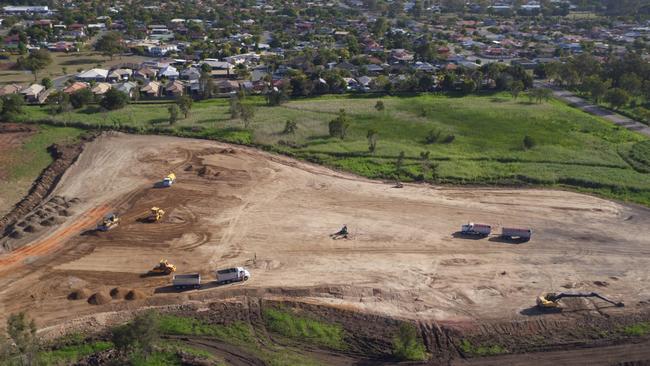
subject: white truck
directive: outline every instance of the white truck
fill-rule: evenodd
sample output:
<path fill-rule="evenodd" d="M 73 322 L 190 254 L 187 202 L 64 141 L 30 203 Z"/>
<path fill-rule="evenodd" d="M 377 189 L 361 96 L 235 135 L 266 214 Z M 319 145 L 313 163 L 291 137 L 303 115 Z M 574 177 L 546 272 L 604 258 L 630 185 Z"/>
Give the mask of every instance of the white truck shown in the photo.
<path fill-rule="evenodd" d="M 512 239 L 530 240 L 532 236 L 532 229 L 520 228 L 511 228 L 503 227 L 502 230 L 501 236 L 505 238 Z"/>
<path fill-rule="evenodd" d="M 221 284 L 229 283 L 239 281 L 246 281 L 250 278 L 250 274 L 248 270 L 242 267 L 235 267 L 221 270 L 217 270 L 215 274 L 217 279 L 217 282 Z"/>
<path fill-rule="evenodd" d="M 471 223 L 462 225 L 461 230 L 461 234 L 468 235 L 487 236 L 491 233 L 491 229 L 492 229 L 490 225 L 485 224 Z"/>
<path fill-rule="evenodd" d="M 199 273 L 194 273 L 192 274 L 182 274 L 174 275 L 172 281 L 173 286 L 177 289 L 193 288 L 197 289 L 201 287 L 201 277 Z"/>

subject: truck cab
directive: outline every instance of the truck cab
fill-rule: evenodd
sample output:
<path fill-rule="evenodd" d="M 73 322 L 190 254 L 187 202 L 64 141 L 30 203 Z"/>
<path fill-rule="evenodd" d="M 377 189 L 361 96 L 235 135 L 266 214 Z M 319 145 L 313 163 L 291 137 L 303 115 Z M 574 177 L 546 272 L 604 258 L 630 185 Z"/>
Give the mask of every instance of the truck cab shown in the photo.
<path fill-rule="evenodd" d="M 242 267 L 234 267 L 232 268 L 224 269 L 216 271 L 215 275 L 217 279 L 217 282 L 222 284 L 227 283 L 242 281 L 246 281 L 251 277 L 250 272 L 246 268 Z"/>

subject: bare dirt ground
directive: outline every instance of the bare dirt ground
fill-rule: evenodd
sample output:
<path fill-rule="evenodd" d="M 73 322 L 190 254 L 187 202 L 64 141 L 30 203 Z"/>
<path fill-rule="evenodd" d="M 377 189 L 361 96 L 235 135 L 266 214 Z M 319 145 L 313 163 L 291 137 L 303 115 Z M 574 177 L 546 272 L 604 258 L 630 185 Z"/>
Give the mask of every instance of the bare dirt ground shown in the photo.
<path fill-rule="evenodd" d="M 78 161 L 65 173 L 52 195 L 76 202 L 63 223 L 41 228 L 21 238 L 4 238 L 0 241 L 21 249 L 0 256 L 0 315 L 26 310 L 42 327 L 91 313 L 131 309 L 142 306 L 190 302 L 248 292 L 301 298 L 305 301 L 406 318 L 457 323 L 529 318 L 537 295 L 551 291 L 595 291 L 626 303 L 621 310 L 599 300 L 574 300 L 566 317 L 581 311 L 609 315 L 645 310 L 650 297 L 648 266 L 650 262 L 650 210 L 569 192 L 548 190 L 434 188 L 420 185 L 407 185 L 402 189 L 255 150 L 207 141 L 166 137 L 105 134 L 86 146 Z M 210 283 L 201 290 L 178 293 L 169 287 L 170 277 L 142 277 L 163 257 L 178 266 L 178 273 L 201 272 L 205 283 L 214 280 L 214 269 L 243 265 L 252 271 L 251 281 L 222 287 Z M 475 240 L 454 236 L 461 224 L 470 221 L 492 223 L 498 233 L 501 225 L 531 227 L 535 232 L 532 241 L 518 244 L 500 241 L 497 237 Z M 140 290 L 142 299 L 131 301 L 117 298 L 99 306 L 67 298 L 75 290 L 107 294 L 114 287 Z M 95 225 L 109 210 L 120 213 L 121 225 L 105 233 L 92 232 Z M 140 221 L 154 205 L 168 212 L 160 224 Z M 172 188 L 154 188 L 154 183 L 173 170 L 179 178 Z M 349 240 L 333 240 L 328 236 L 345 224 L 352 230 Z"/>

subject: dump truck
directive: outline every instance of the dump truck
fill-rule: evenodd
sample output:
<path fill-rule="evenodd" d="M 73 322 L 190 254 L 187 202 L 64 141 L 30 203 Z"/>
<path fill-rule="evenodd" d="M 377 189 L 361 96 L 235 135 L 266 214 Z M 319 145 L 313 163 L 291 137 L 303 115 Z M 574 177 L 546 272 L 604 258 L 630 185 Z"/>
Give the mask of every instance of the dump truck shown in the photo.
<path fill-rule="evenodd" d="M 461 226 L 461 233 L 467 235 L 488 236 L 491 232 L 491 226 L 486 224 L 470 223 Z"/>
<path fill-rule="evenodd" d="M 148 216 L 147 219 L 148 222 L 156 222 L 160 221 L 163 217 L 165 213 L 165 211 L 160 208 L 156 207 L 152 207 Z"/>
<path fill-rule="evenodd" d="M 221 270 L 217 270 L 215 274 L 218 283 L 222 284 L 227 283 L 243 281 L 247 281 L 250 277 L 250 274 L 248 270 L 242 267 L 235 267 Z"/>
<path fill-rule="evenodd" d="M 502 230 L 501 236 L 505 238 L 511 239 L 515 239 L 530 240 L 532 236 L 532 229 L 520 228 L 511 228 L 503 227 Z"/>
<path fill-rule="evenodd" d="M 162 185 L 165 187 L 170 187 L 176 181 L 176 177 L 174 173 L 171 173 L 165 177 L 162 181 Z"/>
<path fill-rule="evenodd" d="M 119 217 L 115 214 L 114 213 L 106 216 L 97 226 L 97 230 L 102 231 L 107 231 L 116 227 L 119 223 Z"/>
<path fill-rule="evenodd" d="M 165 259 L 161 259 L 158 265 L 153 268 L 150 272 L 151 275 L 162 275 L 160 274 L 168 275 L 176 271 L 176 266 L 170 263 Z"/>
<path fill-rule="evenodd" d="M 174 275 L 172 280 L 172 284 L 176 289 L 180 289 L 193 288 L 197 289 L 201 287 L 201 277 L 199 273 L 195 273 L 191 274 L 184 274 Z"/>

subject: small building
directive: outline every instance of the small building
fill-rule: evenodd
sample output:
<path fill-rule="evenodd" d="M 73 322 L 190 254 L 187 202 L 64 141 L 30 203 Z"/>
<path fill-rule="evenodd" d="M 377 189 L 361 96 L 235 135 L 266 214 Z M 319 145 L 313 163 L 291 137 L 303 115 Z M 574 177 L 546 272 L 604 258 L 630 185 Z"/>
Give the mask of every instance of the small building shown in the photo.
<path fill-rule="evenodd" d="M 134 74 L 134 78 L 143 81 L 155 79 L 156 75 L 157 75 L 157 71 L 148 67 L 144 67 L 137 70 Z"/>
<path fill-rule="evenodd" d="M 25 99 L 26 102 L 31 103 L 38 103 L 40 94 L 45 91 L 45 87 L 43 85 L 37 84 L 33 84 L 25 88 L 19 92 L 21 93 Z"/>
<path fill-rule="evenodd" d="M 76 79 L 80 81 L 90 82 L 91 81 L 101 82 L 106 80 L 108 76 L 109 70 L 96 68 L 77 74 Z"/>
<path fill-rule="evenodd" d="M 174 97 L 181 96 L 185 94 L 185 86 L 181 81 L 177 80 L 175 80 L 168 82 L 165 86 L 165 94 L 168 96 Z"/>
<path fill-rule="evenodd" d="M 89 87 L 89 84 L 82 82 L 77 81 L 72 84 L 64 89 L 63 90 L 64 93 L 68 94 L 72 94 L 80 90 L 85 89 Z"/>
<path fill-rule="evenodd" d="M 194 67 L 190 67 L 186 69 L 181 71 L 180 74 L 179 78 L 182 80 L 196 80 L 200 79 L 201 74 L 200 70 Z"/>
<path fill-rule="evenodd" d="M 0 87 L 0 96 L 1 96 L 18 93 L 22 91 L 24 87 L 18 84 L 8 84 Z"/>
<path fill-rule="evenodd" d="M 155 81 L 149 81 L 146 85 L 141 88 L 140 87 L 140 92 L 145 96 L 150 98 L 154 98 L 160 96 L 161 92 L 161 85 L 159 82 Z"/>
<path fill-rule="evenodd" d="M 131 69 L 120 68 L 118 69 L 112 70 L 108 75 L 107 80 L 112 83 L 114 83 L 124 81 L 128 81 L 131 76 L 133 72 Z"/>
<path fill-rule="evenodd" d="M 115 90 L 119 91 L 129 96 L 130 100 L 134 98 L 136 93 L 138 93 L 137 84 L 137 83 L 129 81 L 125 82 L 124 82 L 117 84 L 114 85 Z"/>
<path fill-rule="evenodd" d="M 97 83 L 93 88 L 92 86 L 91 92 L 95 95 L 103 95 L 111 89 L 111 84 L 104 82 L 99 82 L 101 83 Z"/>
<path fill-rule="evenodd" d="M 169 80 L 174 80 L 178 79 L 179 75 L 179 74 L 178 70 L 174 67 L 170 65 L 168 65 L 160 70 L 159 75 L 158 73 L 159 78 L 165 78 Z"/>

